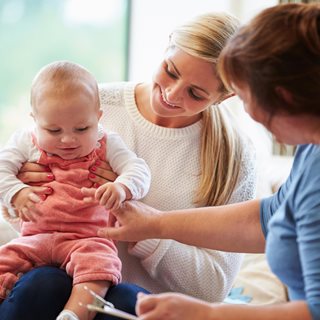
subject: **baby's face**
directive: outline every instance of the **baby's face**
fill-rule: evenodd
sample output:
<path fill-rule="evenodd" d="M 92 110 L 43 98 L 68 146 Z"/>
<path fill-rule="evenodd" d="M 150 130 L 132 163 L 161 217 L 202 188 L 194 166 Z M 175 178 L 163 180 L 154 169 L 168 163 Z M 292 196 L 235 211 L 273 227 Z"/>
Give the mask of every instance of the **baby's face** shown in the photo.
<path fill-rule="evenodd" d="M 42 95 L 37 101 L 36 106 L 33 107 L 33 116 L 35 120 L 37 129 L 37 140 L 39 147 L 48 153 L 60 156 L 62 158 L 68 160 L 86 156 L 96 147 L 98 139 L 98 122 L 102 112 L 97 104 L 97 100 L 94 95 L 82 90 L 70 92 L 67 96 L 59 96 L 47 94 Z"/>

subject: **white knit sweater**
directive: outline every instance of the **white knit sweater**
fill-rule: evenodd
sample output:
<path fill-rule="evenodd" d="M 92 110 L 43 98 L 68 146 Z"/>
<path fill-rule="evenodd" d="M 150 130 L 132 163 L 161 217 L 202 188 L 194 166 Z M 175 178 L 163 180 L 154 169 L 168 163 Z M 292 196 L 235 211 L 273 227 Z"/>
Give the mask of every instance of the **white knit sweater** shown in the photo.
<path fill-rule="evenodd" d="M 151 171 L 151 188 L 143 202 L 159 209 L 166 210 L 181 209 L 194 207 L 193 201 L 195 192 L 198 185 L 200 167 L 199 162 L 201 121 L 184 128 L 164 128 L 149 122 L 139 113 L 135 101 L 134 90 L 136 83 L 121 83 L 101 84 L 100 89 L 101 103 L 103 111 L 102 123 L 106 129 L 118 132 L 130 149 L 146 161 Z M 176 291 L 209 301 L 222 301 L 229 291 L 240 266 L 241 260 L 240 254 L 222 252 L 185 245 L 172 240 L 164 240 L 152 239 L 141 241 L 132 247 L 124 243 L 118 243 L 119 254 L 123 264 L 123 281 L 137 284 L 154 293 L 169 291 Z M 246 144 L 239 181 L 236 189 L 231 198 L 230 202 L 238 202 L 253 198 L 255 193 L 255 156 L 250 144 Z"/>

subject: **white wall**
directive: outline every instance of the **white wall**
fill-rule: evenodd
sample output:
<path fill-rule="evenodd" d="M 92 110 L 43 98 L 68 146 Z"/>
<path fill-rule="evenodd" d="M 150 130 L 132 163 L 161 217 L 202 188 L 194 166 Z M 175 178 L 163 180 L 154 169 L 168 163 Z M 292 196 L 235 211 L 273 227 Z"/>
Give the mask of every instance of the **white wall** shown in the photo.
<path fill-rule="evenodd" d="M 161 61 L 163 53 L 167 45 L 170 32 L 178 25 L 183 23 L 196 15 L 210 11 L 227 11 L 237 16 L 243 22 L 245 22 L 262 9 L 277 4 L 278 0 L 174 0 L 132 0 L 132 13 L 130 45 L 129 79 L 136 81 L 148 81 L 151 77 L 153 72 Z"/>

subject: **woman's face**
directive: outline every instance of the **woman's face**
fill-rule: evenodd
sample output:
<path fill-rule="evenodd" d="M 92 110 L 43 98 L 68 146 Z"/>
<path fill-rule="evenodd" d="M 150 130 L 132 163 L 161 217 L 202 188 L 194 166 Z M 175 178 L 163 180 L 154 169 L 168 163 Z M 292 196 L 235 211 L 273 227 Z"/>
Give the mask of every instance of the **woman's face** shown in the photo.
<path fill-rule="evenodd" d="M 154 122 L 166 127 L 183 127 L 196 122 L 201 118 L 201 112 L 221 98 L 221 94 L 219 91 L 220 83 L 215 74 L 214 65 L 202 59 L 189 55 L 182 50 L 176 47 L 170 47 L 166 52 L 164 60 L 154 74 L 151 98 L 151 111 Z"/>
<path fill-rule="evenodd" d="M 239 97 L 243 101 L 245 110 L 253 119 L 266 127 L 275 137 L 279 143 L 283 143 L 291 145 L 310 143 L 320 143 L 320 127 L 319 118 L 312 117 L 311 115 L 292 115 L 287 113 L 279 112 L 273 115 L 271 115 L 260 106 L 258 105 L 251 92 L 248 86 L 243 84 L 239 85 L 232 84 L 233 90 Z"/>

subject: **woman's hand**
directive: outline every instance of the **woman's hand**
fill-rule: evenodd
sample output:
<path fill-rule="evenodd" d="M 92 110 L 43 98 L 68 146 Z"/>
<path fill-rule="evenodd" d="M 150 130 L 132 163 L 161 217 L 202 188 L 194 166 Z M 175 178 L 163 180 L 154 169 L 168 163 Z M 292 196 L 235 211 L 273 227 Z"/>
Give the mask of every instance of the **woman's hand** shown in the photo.
<path fill-rule="evenodd" d="M 213 305 L 208 303 L 182 294 L 174 293 L 166 293 L 151 295 L 147 295 L 139 292 L 136 308 L 136 312 L 141 320 L 182 320 L 180 319 L 189 320 L 194 320 L 211 319 L 210 314 L 213 310 Z"/>
<path fill-rule="evenodd" d="M 36 163 L 26 162 L 21 168 L 17 176 L 17 178 L 23 182 L 24 183 L 30 185 L 40 185 L 43 183 L 49 182 L 55 179 L 49 168 L 45 166 Z"/>
<path fill-rule="evenodd" d="M 116 210 L 112 210 L 110 214 L 111 214 L 115 217 L 117 221 L 117 225 L 114 227 L 110 227 L 99 230 L 98 234 L 100 237 L 104 237 L 116 240 L 131 242 L 135 242 L 149 238 L 154 238 L 154 235 L 157 235 L 157 231 L 159 224 L 157 219 L 161 213 L 161 212 L 141 202 L 137 201 L 126 201 Z"/>
<path fill-rule="evenodd" d="M 89 177 L 90 180 L 95 183 L 94 187 L 98 187 L 108 182 L 114 182 L 117 177 L 117 174 L 113 172 L 111 167 L 110 167 L 109 163 L 98 160 L 99 161 L 96 161 L 95 165 L 90 168 L 90 172 Z"/>

